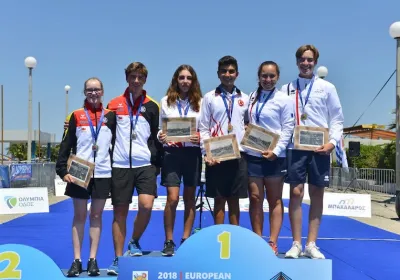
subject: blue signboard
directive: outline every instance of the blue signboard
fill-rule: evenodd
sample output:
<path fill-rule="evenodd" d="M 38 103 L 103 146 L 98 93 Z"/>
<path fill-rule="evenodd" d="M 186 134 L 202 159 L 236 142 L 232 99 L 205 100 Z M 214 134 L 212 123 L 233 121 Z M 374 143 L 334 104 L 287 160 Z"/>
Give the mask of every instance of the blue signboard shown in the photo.
<path fill-rule="evenodd" d="M 12 164 L 11 167 L 11 181 L 23 180 L 27 180 L 31 179 L 32 175 L 32 165 L 30 164 Z"/>
<path fill-rule="evenodd" d="M 0 167 L 0 188 L 8 188 L 10 187 L 9 170 L 8 166 L 3 165 L 1 166 Z"/>

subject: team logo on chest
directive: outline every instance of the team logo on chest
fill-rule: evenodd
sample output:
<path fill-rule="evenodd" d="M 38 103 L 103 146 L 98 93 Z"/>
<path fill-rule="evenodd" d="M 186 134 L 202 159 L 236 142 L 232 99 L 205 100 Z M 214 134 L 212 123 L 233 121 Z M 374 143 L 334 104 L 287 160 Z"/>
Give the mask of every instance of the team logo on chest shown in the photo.
<path fill-rule="evenodd" d="M 242 99 L 238 99 L 238 105 L 240 106 L 244 106 L 244 101 Z"/>
<path fill-rule="evenodd" d="M 141 109 L 141 113 L 147 112 L 146 111 L 146 107 L 142 106 Z"/>
<path fill-rule="evenodd" d="M 107 117 L 104 117 L 103 119 L 103 123 L 105 123 L 105 125 L 108 121 Z"/>

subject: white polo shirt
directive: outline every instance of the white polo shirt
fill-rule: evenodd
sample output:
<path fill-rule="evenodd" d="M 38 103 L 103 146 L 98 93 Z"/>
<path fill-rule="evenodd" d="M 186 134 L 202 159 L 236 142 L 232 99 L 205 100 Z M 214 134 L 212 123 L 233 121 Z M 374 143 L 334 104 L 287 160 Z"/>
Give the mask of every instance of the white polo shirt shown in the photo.
<path fill-rule="evenodd" d="M 281 90 L 285 95 L 289 94 L 295 105 L 295 119 L 296 125 L 320 127 L 329 128 L 329 142 L 335 146 L 341 139 L 343 131 L 343 126 L 344 118 L 341 105 L 335 86 L 329 82 L 314 75 L 312 86 L 307 104 L 303 107 L 299 95 L 301 95 L 304 104 L 309 89 L 311 85 L 312 79 L 307 79 L 299 77 L 290 83 L 283 86 Z M 307 120 L 301 120 L 301 114 L 307 113 Z M 296 95 L 297 81 L 299 84 L 299 91 Z"/>
<path fill-rule="evenodd" d="M 260 98 L 257 98 L 257 91 L 250 93 L 249 110 L 248 108 L 249 116 L 249 123 L 262 127 L 276 134 L 281 135 L 276 146 L 273 150 L 274 154 L 279 157 L 286 157 L 286 149 L 291 140 L 294 128 L 294 105 L 292 99 L 275 88 L 263 107 L 264 100 L 268 98 L 270 91 L 266 91 L 262 90 L 260 93 Z M 246 152 L 251 155 L 261 157 L 261 154 L 246 148 L 244 148 Z M 257 124 L 257 106 L 258 104 L 259 121 Z"/>
<path fill-rule="evenodd" d="M 205 154 L 204 144 L 204 140 L 213 137 L 221 136 L 229 134 L 235 134 L 239 147 L 240 151 L 244 151 L 240 144 L 245 132 L 244 127 L 244 118 L 248 108 L 249 96 L 238 89 L 234 90 L 234 93 L 227 93 L 227 103 L 229 108 L 233 104 L 231 124 L 233 128 L 232 132 L 228 133 L 228 126 L 229 120 L 224 102 L 220 90 L 217 88 L 205 94 L 203 98 L 199 124 L 202 153 Z M 233 103 L 231 102 L 233 98 Z"/>
<path fill-rule="evenodd" d="M 189 99 L 182 100 L 178 99 L 175 103 L 168 106 L 167 101 L 167 96 L 165 96 L 161 99 L 160 104 L 161 104 L 160 113 L 159 128 L 160 130 L 157 136 L 158 139 L 162 128 L 162 119 L 169 117 L 185 117 L 185 112 L 188 106 L 189 106 L 186 117 L 196 117 L 196 131 L 198 131 L 198 124 L 200 116 L 201 105 L 202 101 L 200 99 L 199 112 L 194 111 L 192 107 L 190 106 Z M 197 145 L 190 142 L 169 142 L 165 144 L 164 143 L 164 147 L 199 147 L 198 143 Z M 177 102 L 180 102 L 181 106 L 181 110 L 182 116 L 180 115 L 178 107 Z"/>

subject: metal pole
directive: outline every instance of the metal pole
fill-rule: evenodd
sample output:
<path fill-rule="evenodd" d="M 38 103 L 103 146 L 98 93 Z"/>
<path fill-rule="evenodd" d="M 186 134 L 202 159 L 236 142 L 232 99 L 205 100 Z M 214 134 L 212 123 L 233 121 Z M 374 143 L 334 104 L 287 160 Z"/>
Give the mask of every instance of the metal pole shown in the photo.
<path fill-rule="evenodd" d="M 65 115 L 66 113 L 66 119 L 68 115 L 68 91 L 66 91 L 66 111 Z"/>
<path fill-rule="evenodd" d="M 31 155 L 32 135 L 32 68 L 29 68 L 29 88 L 28 107 L 28 138 L 27 136 L 28 141 L 27 158 L 27 162 L 30 163 L 31 161 Z"/>
<path fill-rule="evenodd" d="M 4 116 L 4 106 L 3 89 L 3 85 L 1 85 L 1 163 L 3 166 L 4 150 Z"/>
<path fill-rule="evenodd" d="M 41 112 L 40 111 L 40 101 L 38 104 L 38 127 L 39 131 L 38 142 L 38 155 L 40 161 L 41 151 L 40 136 L 41 136 L 40 119 Z"/>
<path fill-rule="evenodd" d="M 396 38 L 397 42 L 396 67 L 396 212 L 400 219 L 400 37 Z"/>

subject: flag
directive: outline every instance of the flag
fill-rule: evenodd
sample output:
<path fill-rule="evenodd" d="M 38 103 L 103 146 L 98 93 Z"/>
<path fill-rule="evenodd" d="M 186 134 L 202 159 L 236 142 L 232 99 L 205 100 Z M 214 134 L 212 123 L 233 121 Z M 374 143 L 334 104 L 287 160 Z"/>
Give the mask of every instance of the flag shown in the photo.
<path fill-rule="evenodd" d="M 346 152 L 344 148 L 344 140 L 343 135 L 341 139 L 336 145 L 336 163 L 343 168 L 345 168 L 347 171 L 348 169 L 348 164 Z"/>

